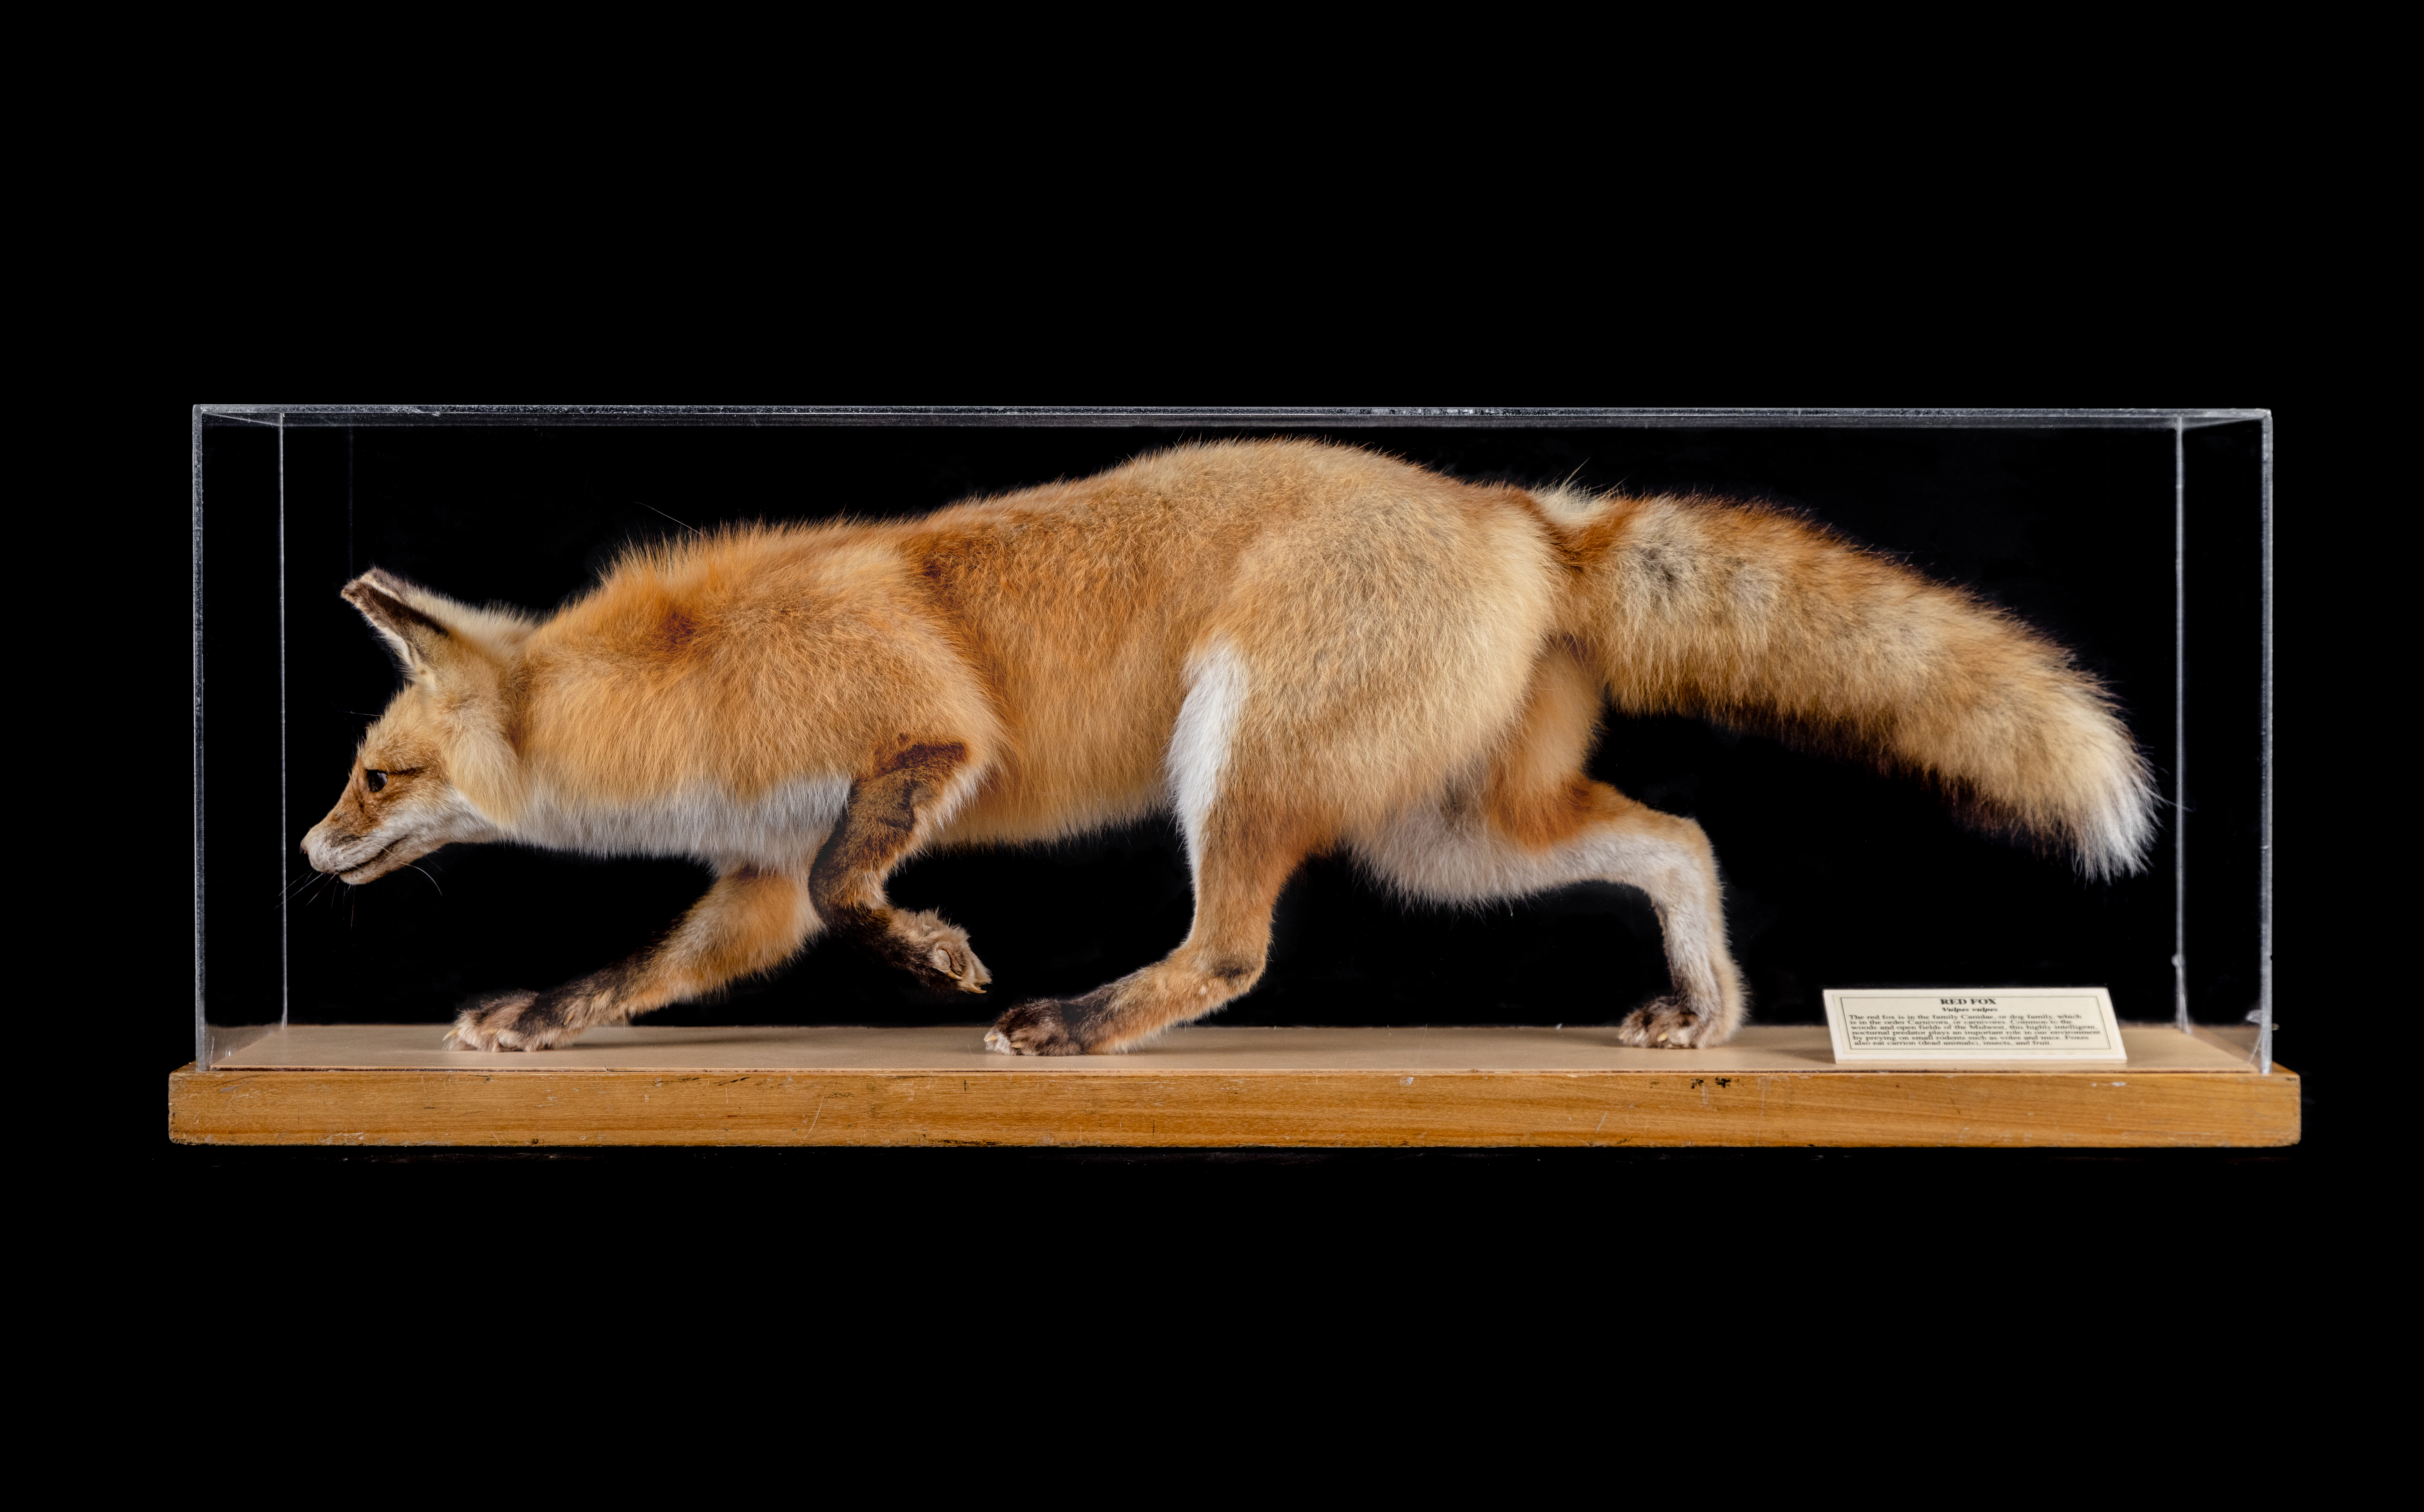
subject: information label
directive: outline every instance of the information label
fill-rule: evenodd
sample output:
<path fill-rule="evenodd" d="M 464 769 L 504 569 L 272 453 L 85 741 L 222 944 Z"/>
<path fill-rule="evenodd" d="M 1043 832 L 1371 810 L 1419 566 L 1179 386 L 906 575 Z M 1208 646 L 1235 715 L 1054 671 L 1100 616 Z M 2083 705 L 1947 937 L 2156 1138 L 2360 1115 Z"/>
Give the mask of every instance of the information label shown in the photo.
<path fill-rule="evenodd" d="M 2088 988 L 1965 989 L 1826 989 L 1823 995 L 1836 1061 L 2081 1060 L 2126 1062 L 2126 1054 L 2107 989 Z"/>

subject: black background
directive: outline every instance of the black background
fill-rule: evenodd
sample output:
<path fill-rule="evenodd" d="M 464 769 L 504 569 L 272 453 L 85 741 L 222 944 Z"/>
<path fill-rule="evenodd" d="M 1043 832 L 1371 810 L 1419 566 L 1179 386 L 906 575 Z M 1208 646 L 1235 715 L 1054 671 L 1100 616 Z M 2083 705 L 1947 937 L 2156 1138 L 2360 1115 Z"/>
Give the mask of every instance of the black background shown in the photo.
<path fill-rule="evenodd" d="M 1315 1313 L 1364 1331 L 1441 1313 L 1495 1326 L 1506 1297 L 1475 1283 L 1565 1289 L 1584 1311 L 1558 1310 L 1548 1337 L 1596 1330 L 1601 1317 L 1734 1318 L 1770 1294 L 1820 1309 L 1853 1278 L 1888 1276 L 1936 1298 L 1937 1317 L 2011 1320 L 2056 1308 L 2030 1271 L 2066 1277 L 2059 1313 L 2074 1319 L 2081 1288 L 2155 1286 L 2120 1295 L 2194 1297 L 2219 1329 L 2339 1327 L 2388 1208 L 2338 1178 L 2365 1158 L 2374 1062 L 2404 1005 L 2373 990 L 2378 962 L 2401 959 L 2397 851 L 2351 823 L 2379 771 L 2371 736 L 2337 680 L 2379 554 L 2348 551 L 2348 527 L 2390 503 L 2363 461 L 2388 432 L 2373 411 L 2308 404 L 2276 411 L 2281 451 L 2280 1058 L 2303 1075 L 2304 1141 L 2287 1150 L 883 1151 L 219 1149 L 170 1146 L 160 1135 L 159 1074 L 193 1057 L 182 927 L 123 943 L 155 1048 L 124 1090 L 122 1127 L 143 1131 L 124 1220 L 191 1225 L 161 1256 L 160 1284 L 206 1327 L 239 1320 L 243 1304 L 301 1283 L 348 1316 L 397 1315 L 374 1276 L 411 1288 L 407 1314 L 445 1320 L 546 1310 L 550 1298 L 657 1288 L 627 1271 L 770 1297 L 898 1295 L 913 1280 L 946 1315 L 1028 1320 L 1235 1294 L 1232 1321 Z M 2065 637 L 2117 685 L 2159 767 L 2167 766 L 2166 435 L 1987 438 L 1994 448 L 2078 447 L 2106 461 L 2033 496 L 2054 511 L 2071 487 L 2128 493 L 2120 522 L 2067 514 L 2065 526 L 2130 524 L 2134 603 L 2090 595 L 2094 555 L 2028 540 L 2032 517 L 2005 517 L 2019 553 L 1977 547 L 1970 562 L 1865 511 L 1895 503 L 1875 468 L 1845 488 L 1773 463 L 1779 445 L 1843 450 L 1854 438 L 1724 433 L 1699 440 L 1698 483 L 1785 500 L 1946 577 L 1980 585 Z M 295 867 L 274 820 L 275 663 L 224 650 L 275 638 L 274 539 L 226 544 L 268 590 L 213 604 L 213 803 L 251 804 L 237 888 L 257 899 L 250 1012 L 267 1011 L 276 893 Z M 1674 721 L 1632 727 L 1681 745 L 1700 791 L 1654 795 L 1718 828 L 1709 757 L 1752 751 L 1788 780 L 1831 787 L 1866 805 L 1855 832 L 1899 814 L 1897 835 L 1964 859 L 1963 880 L 2011 875 L 2075 918 L 2102 919 L 2116 899 L 2022 852 L 1961 833 L 1915 788 Z M 2254 581 L 2198 558 L 2193 717 L 2222 725 L 2197 741 L 2198 866 L 2226 865 L 2251 785 L 2244 682 L 2231 692 Z M 324 774 L 293 769 L 295 831 L 322 811 L 358 720 L 391 689 L 391 673 L 329 591 L 352 561 L 295 538 L 289 606 L 299 625 L 316 611 L 345 692 L 321 701 Z M 2202 1012 L 2226 1022 L 2247 999 L 2224 975 L 2252 957 L 2249 878 L 2225 879 L 2222 903 L 2199 912 Z M 570 589 L 614 538 L 674 527 L 611 501 L 646 497 L 610 475 L 581 539 L 546 557 L 558 579 L 517 590 L 538 603 Z M 616 927 L 645 937 L 698 884 L 685 867 L 581 864 L 462 850 L 446 866 L 542 865 L 581 876 L 593 900 L 635 876 L 662 875 L 664 895 Z M 1642 457 L 1601 468 L 1597 448 L 1657 438 L 1593 431 L 1575 460 L 1544 468 L 1539 451 L 1498 464 L 1514 475 L 1664 485 Z M 2254 501 L 2206 492 L 2248 459 L 2243 431 L 2191 433 L 2193 508 L 2227 511 Z M 732 1006 L 737 1018 L 800 1011 L 812 972 L 851 973 L 844 952 L 821 951 L 762 995 Z M 147 752 L 183 771 L 182 713 L 108 769 L 124 791 L 140 789 Z M 254 488 L 274 489 L 275 437 L 249 427 L 212 435 L 213 466 L 249 447 Z M 333 438 L 290 452 L 290 485 L 331 492 L 340 463 Z M 1406 915 L 1343 879 L 1335 891 L 1369 930 L 1406 931 Z M 857 985 L 892 1023 L 937 1016 L 865 972 Z M 2113 398 L 2207 397 L 2215 385 L 2175 373 Z M 1605 949 L 1626 910 L 1606 897 L 1575 914 Z M 1762 848 L 1720 832 L 1721 854 L 1737 889 Z M 1889 456 L 1959 439 L 1939 433 L 1866 438 Z M 1613 731 L 1604 755 L 1617 781 L 1651 794 Z M 1502 950 L 1526 922 L 1459 919 Z M 1768 450 L 1758 468 L 1713 477 L 1708 457 Z M 1027 852 L 998 861 L 1059 880 L 1063 858 Z M 354 438 L 354 547 L 363 552 L 359 455 L 369 431 Z M 1900 500 L 1906 521 L 1946 517 L 1924 489 Z M 402 558 L 452 592 L 502 591 Z M 1655 975 L 1655 942 L 1623 932 L 1638 972 Z M 2122 945 L 2168 947 L 2143 910 Z M 461 569 L 527 571 L 542 553 L 502 565 L 470 550 Z M 2059 569 L 1997 575 L 1997 557 L 2031 555 Z M 158 581 L 183 578 L 182 533 L 146 533 L 175 548 Z M 718 435 L 670 448 L 800 443 Z M 2196 549 L 2253 554 L 2201 524 Z M 921 508 L 979 485 L 931 479 Z M 972 920 L 982 896 L 957 889 L 944 904 Z M 1272 983 L 1304 968 L 1300 929 Z M 2161 889 L 2166 856 L 2122 889 Z M 1871 941 L 1922 951 L 1929 940 L 1885 931 Z M 2236 400 L 2270 368 L 2239 361 Z M 689 518 L 704 501 L 680 495 L 654 502 Z M 224 745 L 254 731 L 249 767 Z M 1785 818 L 1824 836 L 1826 813 Z M 154 705 L 176 710 L 173 666 Z M 596 1286 L 559 1270 L 604 1267 Z M 979 937 L 997 965 L 1012 943 Z M 532 443 L 457 436 L 474 448 Z"/>
<path fill-rule="evenodd" d="M 2377 977 L 2403 958 L 2399 852 L 2363 824 L 2384 756 L 2333 672 L 2359 644 L 2354 615 L 2382 557 L 2346 545 L 2399 496 L 2372 490 L 2363 459 L 2387 430 L 2367 410 L 2296 404 L 2276 413 L 2281 463 L 2281 1045 L 2303 1083 L 2303 1142 L 2288 1149 L 1439 1151 L 199 1149 L 167 1144 L 160 1130 L 160 1074 L 193 1058 L 182 930 L 126 942 L 156 1035 L 146 1071 L 123 1083 L 123 1118 L 140 1154 L 90 1190 L 111 1259 L 151 1257 L 164 1321 L 222 1333 L 302 1296 L 322 1369 L 349 1370 L 369 1327 L 542 1318 L 591 1332 L 707 1297 L 794 1309 L 838 1341 L 911 1313 L 1006 1340 L 1114 1313 L 1184 1340 L 1176 1370 L 1285 1320 L 1314 1325 L 1292 1353 L 1358 1337 L 1422 1379 L 1479 1348 L 1523 1360 L 1645 1320 L 1666 1336 L 1653 1369 L 1670 1369 L 1682 1331 L 1873 1316 L 1878 1296 L 1927 1297 L 1855 1351 L 1855 1368 L 1910 1383 L 1980 1361 L 2077 1370 L 2077 1318 L 2146 1318 L 2163 1345 L 2089 1351 L 2113 1403 L 2245 1403 L 2264 1370 L 2348 1329 L 2377 1299 L 2392 1204 L 2363 1182 L 2381 1059 L 2405 1012 Z M 2095 556 L 2034 545 L 1964 559 L 1862 511 L 1892 502 L 1874 471 L 1849 490 L 1774 463 L 1698 482 L 1798 504 L 1937 573 L 1982 586 L 2071 642 L 2120 690 L 2159 766 L 2167 766 L 2162 525 L 2169 437 L 1997 437 L 1991 446 L 2079 446 L 2102 459 L 2065 485 L 2129 494 L 2135 604 L 2090 595 Z M 1965 861 L 1964 880 L 2013 874 L 2076 918 L 2103 918 L 2118 895 L 1949 825 L 1923 791 L 1679 722 L 1650 722 L 1702 776 L 1700 791 L 1654 795 L 1717 829 L 1708 756 L 1755 751 L 1786 780 L 1839 786 L 1907 835 Z M 2249 576 L 2233 599 L 2199 596 L 2192 663 L 2198 697 L 2197 835 L 2244 833 L 2244 743 Z M 327 591 L 348 566 L 295 539 L 290 611 L 300 624 L 317 597 L 348 708 L 375 711 L 393 676 Z M 2201 1011 L 2227 1021 L 2245 996 L 2222 976 L 2252 957 L 2252 917 L 2200 909 Z M 274 721 L 274 665 L 243 656 L 213 672 L 215 728 Z M 646 935 L 696 887 L 683 867 L 547 862 L 590 887 L 662 871 L 666 896 L 617 926 Z M 293 864 L 274 821 L 249 823 L 242 871 L 264 929 Z M 559 552 L 534 602 L 568 590 L 609 540 L 658 526 L 598 509 L 587 542 Z M 2192 434 L 2193 506 L 2224 510 L 2203 487 L 2248 460 L 2244 433 Z M 807 973 L 853 970 L 843 952 L 820 952 L 735 1016 L 809 1003 Z M 213 794 L 274 808 L 274 743 Z M 137 791 L 144 750 L 182 772 L 182 714 L 113 771 Z M 294 827 L 316 817 L 332 779 L 295 765 Z M 1341 881 L 1366 931 L 1406 931 L 1405 914 Z M 1720 436 L 1713 448 L 1843 448 L 1849 438 Z M 2212 397 L 2215 384 L 2174 374 L 2113 398 Z M 1760 836 L 1717 836 L 1734 887 L 1760 860 Z M 1785 1421 L 1814 1361 L 1794 1361 L 1763 1397 Z M 885 1012 L 934 1017 L 867 971 L 857 984 Z M 1579 915 L 1604 951 L 1625 905 L 1603 898 Z M 341 764 L 358 715 L 327 715 L 313 737 Z M 1662 484 L 1638 456 L 1585 476 L 1641 488 Z M 2264 363 L 2239 363 L 2225 401 L 2261 400 Z M 1523 917 L 1459 920 L 1504 950 Z M 1951 1355 L 1929 1343 L 1947 1325 L 1986 1330 Z M 1612 776 L 1649 793 L 1611 729 Z M 231 608 L 274 620 L 274 581 Z M 1953 438 L 1898 434 L 1871 441 L 1888 454 Z M 1521 477 L 1562 477 L 1535 454 L 1502 464 Z M 501 851 L 463 851 L 445 864 L 524 865 Z M 2054 569 L 1998 575 L 1998 556 L 2031 555 Z M 1930 940 L 1885 928 L 1871 943 L 1927 951 Z M 966 1389 L 994 1399 L 999 1372 L 975 1365 Z M 676 1324 L 669 1339 L 710 1345 L 724 1330 Z M 1023 852 L 1028 878 L 1080 869 Z M 1626 937 L 1638 970 L 1655 973 L 1655 944 Z M 2251 551 L 2201 525 L 2197 550 Z M 460 595 L 489 588 L 404 561 Z M 2232 865 L 2227 848 L 2198 840 L 2197 865 Z M 2133 951 L 2165 945 L 2141 910 Z M 362 556 L 358 436 L 352 553 Z M 2320 1354 L 2289 1381 L 2337 1378 Z M 945 906 L 969 916 L 982 897 L 954 891 Z M 973 486 L 940 479 L 919 507 Z M 1445 1348 L 1425 1337 L 1442 1320 L 1462 1332 Z M 2223 905 L 2253 886 L 2222 874 Z M 2040 390 L 2078 401 L 2078 382 Z"/>
<path fill-rule="evenodd" d="M 2134 1484 L 2177 1490 L 2206 1465 L 2239 1491 L 2274 1464 L 2315 1485 L 2348 1478 L 2369 1446 L 2352 1360 L 2404 1302 L 2393 1172 L 2407 1132 L 2399 1073 L 2413 909 L 2395 712 L 2410 676 L 2411 414 L 2392 355 L 2404 263 L 2362 88 L 2323 112 L 2266 86 L 2295 47 L 2070 27 L 1843 67 L 1805 46 L 1586 48 L 1512 56 L 1482 28 L 1444 67 L 1316 53 L 1271 91 L 1252 68 L 1173 89 L 1159 65 L 1116 76 L 1076 49 L 1056 92 L 988 47 L 973 130 L 919 153 L 892 147 L 921 53 L 839 71 L 904 87 L 875 108 L 836 100 L 802 133 L 791 88 L 725 91 L 785 153 L 684 151 L 698 125 L 617 71 L 576 71 L 598 121 L 663 123 L 641 153 L 562 151 L 560 133 L 480 134 L 416 92 L 364 89 L 360 49 L 302 84 L 278 50 L 279 78 L 200 102 L 225 147 L 171 171 L 158 133 L 93 177 L 103 215 L 54 236 L 91 276 L 28 294 L 91 378 L 78 419 L 77 470 L 22 511 L 72 543 L 37 637 L 96 625 L 40 729 L 84 733 L 56 826 L 88 868 L 62 907 L 64 1032 L 39 1042 L 74 1069 L 102 1042 L 107 1091 L 62 1076 L 63 1132 L 21 1135 L 20 1167 L 57 1176 L 60 1201 L 30 1205 L 22 1247 L 109 1280 L 87 1308 L 34 1303 L 84 1339 L 145 1302 L 158 1328 L 75 1354 L 116 1389 L 175 1370 L 143 1449 L 215 1475 L 222 1423 L 393 1459 L 399 1428 L 439 1476 L 590 1378 L 634 1382 L 608 1425 L 559 1434 L 549 1462 L 726 1466 L 746 1451 L 689 1429 L 683 1411 L 728 1413 L 736 1377 L 772 1362 L 796 1435 L 884 1412 L 1038 1460 L 1100 1445 L 1115 1405 L 1208 1382 L 1221 1448 L 1255 1469 L 1313 1440 L 1363 1469 L 1490 1463 L 1495 1486 L 1608 1444 L 1720 1442 L 1722 1471 L 1872 1402 L 1901 1409 L 1924 1478 L 1946 1449 L 2040 1480 L 2081 1460 L 2001 1432 L 2033 1366 L 2119 1439 Z M 183 850 L 185 632 L 186 401 L 322 396 L 840 401 L 2272 406 L 2279 442 L 2281 1058 L 2303 1075 L 2304 1142 L 2280 1151 L 433 1151 L 206 1149 L 166 1141 L 161 1077 L 193 1056 Z M 1306 126 L 1342 84 L 1374 112 L 1331 132 L 1253 133 L 1268 102 Z M 214 709 L 276 704 L 259 661 L 216 676 Z M 1607 56 L 1629 89 L 1649 57 L 1682 79 L 1641 107 L 1603 84 Z M 20 455 L 50 461 L 53 412 L 26 409 Z M 277 888 L 290 860 L 277 850 L 240 886 Z"/>
<path fill-rule="evenodd" d="M 631 952 L 666 927 L 710 879 L 683 861 L 599 861 L 507 847 L 454 847 L 360 890 L 312 880 L 295 845 L 337 794 L 359 730 L 394 688 L 390 663 L 336 588 L 374 564 L 466 598 L 544 610 L 578 592 L 630 543 L 730 520 L 894 516 L 1104 467 L 1162 445 L 1244 432 L 1181 424 L 1141 426 L 343 424 L 209 422 L 204 442 L 210 1000 L 217 1024 L 270 1022 L 279 1013 L 279 897 L 289 893 L 287 1007 L 295 1022 L 442 1022 L 469 994 L 557 982 Z M 1762 499 L 1791 507 L 2020 613 L 2070 646 L 2111 687 L 2172 793 L 2174 438 L 2169 429 L 1665 429 L 1439 425 L 1299 430 L 1390 452 L 1459 477 Z M 1708 828 L 1727 876 L 1730 930 L 1752 989 L 1754 1022 L 1817 1022 L 1822 986 L 2109 984 L 2124 1019 L 2167 1020 L 2173 1009 L 2173 817 L 2145 875 L 2088 884 L 2062 862 L 1962 830 L 1920 786 L 1689 720 L 1610 716 L 1593 773 Z M 1267 979 L 1216 1019 L 1227 1024 L 1605 1024 L 1666 986 L 1655 921 L 1637 892 L 1600 883 L 1478 909 L 1412 908 L 1380 895 L 1340 858 L 1316 858 L 1283 896 Z M 934 854 L 896 874 L 894 898 L 965 923 L 997 976 L 990 1002 L 921 993 L 846 947 L 815 947 L 776 976 L 650 1016 L 661 1023 L 978 1023 L 1018 995 L 1078 993 L 1158 957 L 1187 931 L 1190 894 L 1175 829 L 1162 821 L 1046 848 Z M 2238 1024 L 2254 1002 L 2257 425 L 2244 422 L 2188 432 L 2192 607 L 2191 990 L 2198 1018 Z M 284 489 L 286 816 L 278 815 L 279 496 Z"/>

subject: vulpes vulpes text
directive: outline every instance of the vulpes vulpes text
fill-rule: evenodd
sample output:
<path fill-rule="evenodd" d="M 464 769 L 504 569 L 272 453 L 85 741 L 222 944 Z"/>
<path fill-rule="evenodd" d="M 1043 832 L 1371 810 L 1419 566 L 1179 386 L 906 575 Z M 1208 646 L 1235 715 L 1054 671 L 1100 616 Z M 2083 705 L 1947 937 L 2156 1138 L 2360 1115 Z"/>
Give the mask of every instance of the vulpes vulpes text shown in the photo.
<path fill-rule="evenodd" d="M 1716 861 L 1697 823 L 1648 808 L 1584 773 L 1603 710 L 1692 713 L 1852 755 L 1933 781 L 1970 818 L 2067 851 L 2090 878 L 2139 868 L 2154 827 L 2146 768 L 2101 691 L 2060 648 L 2007 614 L 1778 510 L 1691 499 L 1618 497 L 1460 483 L 1364 451 L 1293 440 L 1180 447 L 1087 479 L 957 505 L 915 521 L 750 527 L 631 551 L 595 588 L 546 617 L 461 604 L 376 569 L 343 589 L 404 665 L 407 685 L 365 735 L 341 801 L 302 842 L 313 867 L 360 884 L 454 841 L 491 841 L 704 860 L 719 880 L 658 945 L 559 987 L 496 995 L 462 1010 L 450 1039 L 467 1048 L 535 1051 L 778 965 L 821 933 L 845 934 L 932 985 L 981 993 L 992 978 L 959 927 L 886 901 L 887 872 L 924 848 L 1043 840 L 1174 812 L 1194 876 L 1193 927 L 1167 958 L 1076 998 L 1010 1005 L 984 1039 L 1010 1055 L 1116 1051 L 1221 1007 L 1263 974 L 1274 899 L 1308 854 L 1339 851 L 1410 898 L 1481 901 L 1600 879 L 1646 892 L 1662 925 L 1673 990 L 1622 1019 L 1620 1038 L 1644 1047 L 1717 1044 L 1744 1021 L 1747 1003 L 1727 944 Z"/>

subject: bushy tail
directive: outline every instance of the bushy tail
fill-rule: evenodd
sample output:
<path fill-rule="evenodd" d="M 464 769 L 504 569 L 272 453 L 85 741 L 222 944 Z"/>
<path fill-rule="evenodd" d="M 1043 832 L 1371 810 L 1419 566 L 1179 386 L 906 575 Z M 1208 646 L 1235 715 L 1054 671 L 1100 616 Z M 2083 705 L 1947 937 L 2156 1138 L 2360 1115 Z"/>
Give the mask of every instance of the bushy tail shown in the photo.
<path fill-rule="evenodd" d="M 2101 687 L 2055 645 L 2014 617 L 1778 511 L 1702 500 L 1607 500 L 1586 509 L 1571 499 L 1549 501 L 1580 577 L 1570 628 L 1598 660 L 1615 702 L 1627 712 L 1687 712 L 1870 757 L 1884 767 L 1926 773 L 1978 822 L 2065 848 L 2092 879 L 2142 869 L 2154 832 L 2152 782 L 2145 764 Z"/>

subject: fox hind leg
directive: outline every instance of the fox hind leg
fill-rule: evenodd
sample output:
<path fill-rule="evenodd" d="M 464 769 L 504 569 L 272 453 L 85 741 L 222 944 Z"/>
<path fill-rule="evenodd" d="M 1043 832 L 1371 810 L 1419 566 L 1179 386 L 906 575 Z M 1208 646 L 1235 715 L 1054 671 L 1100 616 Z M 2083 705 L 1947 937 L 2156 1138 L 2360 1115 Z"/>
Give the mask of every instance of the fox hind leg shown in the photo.
<path fill-rule="evenodd" d="M 1747 997 L 1727 946 L 1720 887 L 1712 849 L 1698 824 L 1643 806 L 1610 787 L 1574 774 L 1554 785 L 1513 785 L 1498 780 L 1404 815 L 1353 845 L 1360 858 L 1384 882 L 1413 897 L 1441 901 L 1469 901 L 1523 896 L 1578 882 L 1607 881 L 1637 887 L 1648 895 L 1661 925 L 1673 992 L 1635 1010 L 1619 1023 L 1619 1038 L 1629 1045 L 1686 1048 L 1723 1042 L 1741 1026 Z"/>

